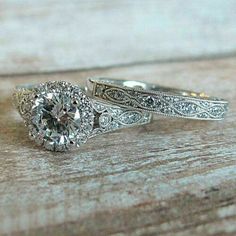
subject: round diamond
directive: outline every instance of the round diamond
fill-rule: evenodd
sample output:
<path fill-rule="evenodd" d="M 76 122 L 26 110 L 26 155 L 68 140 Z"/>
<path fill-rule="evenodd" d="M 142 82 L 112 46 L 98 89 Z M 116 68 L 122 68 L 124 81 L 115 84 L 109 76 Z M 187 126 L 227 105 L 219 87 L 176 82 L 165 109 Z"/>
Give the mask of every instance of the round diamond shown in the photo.
<path fill-rule="evenodd" d="M 111 121 L 111 117 L 109 113 L 103 113 L 99 118 L 99 122 L 100 126 L 104 128 L 105 127 L 109 125 Z"/>
<path fill-rule="evenodd" d="M 78 86 L 73 86 L 69 83 L 65 82 L 48 82 L 41 85 L 36 90 L 34 105 L 32 106 L 30 133 L 38 144 L 42 144 L 46 149 L 56 151 L 64 151 L 85 142 L 92 131 L 93 127 L 94 117 L 93 109 L 89 99 Z M 86 140 L 81 141 L 81 135 L 86 138 Z"/>
<path fill-rule="evenodd" d="M 155 101 L 151 96 L 148 96 L 145 101 L 147 105 L 147 106 L 152 107 L 154 105 Z"/>

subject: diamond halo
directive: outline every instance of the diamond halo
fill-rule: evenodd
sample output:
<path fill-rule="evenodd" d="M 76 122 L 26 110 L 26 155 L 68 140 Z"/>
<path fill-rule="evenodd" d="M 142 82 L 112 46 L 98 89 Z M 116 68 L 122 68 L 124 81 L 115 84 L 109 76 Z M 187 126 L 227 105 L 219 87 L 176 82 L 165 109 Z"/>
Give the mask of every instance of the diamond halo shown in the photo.
<path fill-rule="evenodd" d="M 78 147 L 89 139 L 93 137 L 120 129 L 147 124 L 152 121 L 152 115 L 149 113 L 131 109 L 131 110 L 99 101 L 86 95 L 84 91 L 78 86 L 62 81 L 54 81 L 41 84 L 25 84 L 17 86 L 13 94 L 13 103 L 24 121 L 29 130 L 30 139 L 34 141 L 39 145 L 51 151 L 66 151 Z"/>
<path fill-rule="evenodd" d="M 45 147 L 46 149 L 54 151 L 65 151 L 79 146 L 87 141 L 93 129 L 94 121 L 94 114 L 92 105 L 90 100 L 79 87 L 63 81 L 58 81 L 54 82 L 49 82 L 39 85 L 35 90 L 33 104 L 31 110 L 31 117 L 28 125 L 30 138 L 34 140 L 37 144 Z"/>

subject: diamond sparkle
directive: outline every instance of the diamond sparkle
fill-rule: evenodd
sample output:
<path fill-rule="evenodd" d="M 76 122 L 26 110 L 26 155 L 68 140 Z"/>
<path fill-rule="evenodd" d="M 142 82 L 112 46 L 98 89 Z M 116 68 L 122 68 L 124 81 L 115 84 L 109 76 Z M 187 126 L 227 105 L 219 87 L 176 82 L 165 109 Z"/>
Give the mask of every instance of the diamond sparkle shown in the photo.
<path fill-rule="evenodd" d="M 49 83 L 42 84 L 36 91 L 34 104 L 32 108 L 31 115 L 30 135 L 39 145 L 43 145 L 46 149 L 56 151 L 65 151 L 81 144 L 81 134 L 83 137 L 83 143 L 86 141 L 93 129 L 94 115 L 92 106 L 89 99 L 78 86 L 73 86 L 69 83 L 65 82 L 47 82 Z"/>

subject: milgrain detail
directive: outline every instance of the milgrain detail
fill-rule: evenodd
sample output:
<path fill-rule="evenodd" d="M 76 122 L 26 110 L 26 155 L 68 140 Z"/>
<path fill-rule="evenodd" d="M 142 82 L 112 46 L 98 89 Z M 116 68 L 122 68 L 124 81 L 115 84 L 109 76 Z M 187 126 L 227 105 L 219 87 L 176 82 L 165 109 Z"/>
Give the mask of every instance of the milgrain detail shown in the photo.
<path fill-rule="evenodd" d="M 138 89 L 128 88 L 129 87 L 122 88 L 121 86 L 117 86 L 113 84 L 103 83 L 96 82 L 94 85 L 93 95 L 101 99 L 126 107 L 149 111 L 168 116 L 172 116 L 177 117 L 193 119 L 212 120 L 220 120 L 224 118 L 226 113 L 228 110 L 228 101 L 222 100 L 215 98 L 207 98 L 209 97 L 200 98 L 200 95 L 196 95 L 196 97 L 190 96 L 177 95 L 161 92 L 147 91 Z"/>

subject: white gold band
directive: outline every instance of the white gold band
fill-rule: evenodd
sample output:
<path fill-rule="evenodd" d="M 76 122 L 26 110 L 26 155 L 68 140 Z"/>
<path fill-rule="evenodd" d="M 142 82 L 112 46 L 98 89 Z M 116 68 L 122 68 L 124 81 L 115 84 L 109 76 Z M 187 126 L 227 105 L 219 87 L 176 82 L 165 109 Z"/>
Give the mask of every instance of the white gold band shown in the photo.
<path fill-rule="evenodd" d="M 101 100 L 130 109 L 134 109 L 151 112 L 168 116 L 192 119 L 207 120 L 223 120 L 228 109 L 228 103 L 226 100 L 210 97 L 203 93 L 198 93 L 190 91 L 181 90 L 159 86 L 143 82 L 123 80 L 119 80 L 107 78 L 89 78 L 87 81 L 88 92 L 94 97 Z"/>

